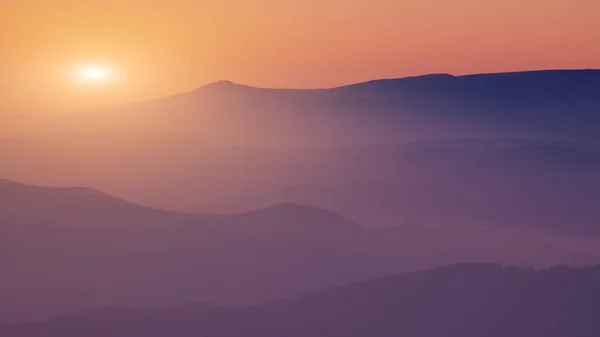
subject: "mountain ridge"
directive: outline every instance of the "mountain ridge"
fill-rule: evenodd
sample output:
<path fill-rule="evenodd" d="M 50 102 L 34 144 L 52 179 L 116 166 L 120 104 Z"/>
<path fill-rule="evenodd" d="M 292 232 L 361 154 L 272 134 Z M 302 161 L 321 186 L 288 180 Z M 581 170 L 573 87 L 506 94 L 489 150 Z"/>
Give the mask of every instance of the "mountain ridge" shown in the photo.
<path fill-rule="evenodd" d="M 369 84 L 382 83 L 391 83 L 395 81 L 408 81 L 417 80 L 440 79 L 466 79 L 478 77 L 510 76 L 531 75 L 545 75 L 566 74 L 570 73 L 575 74 L 583 74 L 587 75 L 594 74 L 600 74 L 600 69 L 590 68 L 583 68 L 579 69 L 552 69 L 530 70 L 502 72 L 479 73 L 455 75 L 448 73 L 432 73 L 412 76 L 398 77 L 380 78 L 341 85 L 328 87 L 303 88 L 285 87 L 267 87 L 247 85 L 229 80 L 218 80 L 199 87 L 190 92 L 204 89 L 223 88 L 225 89 L 235 87 L 269 90 L 284 90 L 307 91 L 315 90 L 320 91 L 344 88 Z"/>
<path fill-rule="evenodd" d="M 335 147 L 353 143 L 380 144 L 443 137 L 448 138 L 475 137 L 484 135 L 496 137 L 531 137 L 600 142 L 597 132 L 600 120 L 596 112 L 600 107 L 600 100 L 595 93 L 600 90 L 600 70 L 549 70 L 525 72 L 482 74 L 458 76 L 438 74 L 392 79 L 382 79 L 323 89 L 285 89 L 252 87 L 227 81 L 216 82 L 185 93 L 125 105 L 79 113 L 71 113 L 30 128 L 27 134 L 56 134 L 82 132 L 93 134 L 122 132 L 127 134 L 143 132 L 161 134 L 167 133 L 198 137 L 201 141 L 216 145 L 238 146 L 243 145 L 286 149 Z"/>

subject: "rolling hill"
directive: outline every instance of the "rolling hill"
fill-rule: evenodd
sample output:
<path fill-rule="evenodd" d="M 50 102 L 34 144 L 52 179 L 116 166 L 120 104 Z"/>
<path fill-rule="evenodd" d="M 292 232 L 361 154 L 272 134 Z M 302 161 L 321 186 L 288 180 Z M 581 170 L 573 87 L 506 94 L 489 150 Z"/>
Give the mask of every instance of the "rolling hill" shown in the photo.
<path fill-rule="evenodd" d="M 38 187 L 3 181 L 0 185 L 0 237 L 2 278 L 0 282 L 0 295 L 5 299 L 0 305 L 0 321 L 5 323 L 47 318 L 58 314 L 116 304 L 160 306 L 199 301 L 230 305 L 254 304 L 319 288 L 346 284 L 401 272 L 460 262 L 495 262 L 540 267 L 558 264 L 585 265 L 598 261 L 593 257 L 579 254 L 519 235 L 466 228 L 407 227 L 380 231 L 367 231 L 353 222 L 327 210 L 293 204 L 281 204 L 250 212 L 230 215 L 196 215 L 164 211 L 132 204 L 91 189 Z"/>
<path fill-rule="evenodd" d="M 136 309 L 121 307 L 82 313 L 53 320 L 45 323 L 24 325 L 0 329 L 3 337 L 39 337 L 116 336 L 187 337 L 203 335 L 218 337 L 257 336 L 321 336 L 338 337 L 395 336 L 418 337 L 538 337 L 557 336 L 590 337 L 600 333 L 600 325 L 595 314 L 600 310 L 600 272 L 599 268 L 571 269 L 562 267 L 539 271 L 482 264 L 467 264 L 450 266 L 423 272 L 411 273 L 338 288 L 334 288 L 262 305 L 240 309 L 212 308 L 202 305 L 189 305 L 167 309 Z"/>

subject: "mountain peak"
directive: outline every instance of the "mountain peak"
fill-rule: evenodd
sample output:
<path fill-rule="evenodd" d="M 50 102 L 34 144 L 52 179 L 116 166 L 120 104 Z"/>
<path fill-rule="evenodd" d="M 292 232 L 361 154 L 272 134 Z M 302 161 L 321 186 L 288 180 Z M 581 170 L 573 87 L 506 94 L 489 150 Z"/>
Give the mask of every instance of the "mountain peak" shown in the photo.
<path fill-rule="evenodd" d="M 247 86 L 235 83 L 231 81 L 225 80 L 221 80 L 219 81 L 213 82 L 206 85 L 201 88 L 202 89 L 222 89 L 237 88 L 241 88 L 245 87 L 247 88 L 250 86 Z"/>
<path fill-rule="evenodd" d="M 453 79 L 457 77 L 453 75 L 448 73 L 430 73 L 432 74 L 428 74 L 417 76 L 415 76 L 404 78 L 407 79 Z"/>
<path fill-rule="evenodd" d="M 297 230 L 303 232 L 324 232 L 337 233 L 340 231 L 362 232 L 363 230 L 358 224 L 338 214 L 325 209 L 291 203 L 281 203 L 265 208 L 239 215 L 244 217 L 247 223 L 251 223 L 257 225 L 264 230 Z M 257 228 L 255 225 L 251 227 Z"/>

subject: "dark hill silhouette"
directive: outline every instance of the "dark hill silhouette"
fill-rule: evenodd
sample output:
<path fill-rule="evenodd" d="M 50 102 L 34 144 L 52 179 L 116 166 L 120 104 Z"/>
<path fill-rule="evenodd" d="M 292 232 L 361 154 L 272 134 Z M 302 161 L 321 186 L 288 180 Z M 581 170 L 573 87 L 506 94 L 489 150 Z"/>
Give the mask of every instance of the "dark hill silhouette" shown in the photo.
<path fill-rule="evenodd" d="M 211 336 L 218 337 L 259 336 L 267 337 L 290 336 L 365 337 L 369 336 L 442 337 L 539 337 L 556 336 L 591 337 L 600 334 L 600 324 L 596 314 L 600 309 L 600 268 L 571 269 L 562 267 L 539 271 L 482 264 L 466 264 L 445 267 L 428 271 L 412 273 L 318 292 L 254 307 L 227 310 L 217 309 L 208 312 L 202 307 L 196 310 L 190 307 L 165 309 L 109 309 L 61 318 L 45 323 L 11 327 L 0 330 L 3 337 L 99 337 L 108 335 L 117 337 L 136 336 L 169 337 Z"/>
<path fill-rule="evenodd" d="M 379 232 L 364 230 L 355 223 L 327 210 L 291 204 L 283 204 L 247 213 L 228 215 L 196 215 L 164 211 L 132 204 L 90 189 L 36 187 L 4 181 L 0 184 L 0 248 L 0 269 L 4 270 L 0 283 L 0 320 L 5 323 L 51 317 L 57 314 L 117 304 L 162 306 L 197 301 L 206 301 L 229 305 L 245 305 L 296 294 L 306 291 L 451 263 L 472 261 L 506 263 L 540 267 L 558 264 L 583 265 L 595 262 L 595 258 L 578 254 L 518 235 L 471 229 L 418 228 Z"/>
<path fill-rule="evenodd" d="M 442 112 L 463 114 L 467 117 L 475 119 L 490 117 L 524 123 L 528 121 L 542 123 L 557 119 L 566 118 L 573 121 L 598 121 L 597 110 L 599 101 L 591 96 L 600 84 L 600 70 L 551 70 L 549 71 L 532 71 L 526 72 L 453 76 L 445 74 L 369 82 L 335 89 L 357 95 L 363 91 L 367 90 L 389 95 L 391 99 L 396 99 L 401 105 L 425 112 L 438 113 Z"/>

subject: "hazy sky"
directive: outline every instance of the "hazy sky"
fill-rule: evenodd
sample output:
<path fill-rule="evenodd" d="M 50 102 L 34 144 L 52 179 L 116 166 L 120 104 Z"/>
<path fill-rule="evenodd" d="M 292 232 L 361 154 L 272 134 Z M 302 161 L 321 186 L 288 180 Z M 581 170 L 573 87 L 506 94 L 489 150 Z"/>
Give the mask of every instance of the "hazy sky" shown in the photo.
<path fill-rule="evenodd" d="M 0 107 L 5 110 L 30 109 L 66 109 L 88 104 L 109 104 L 166 95 L 191 89 L 212 81 L 224 79 L 251 85 L 275 87 L 326 87 L 377 78 L 443 72 L 456 74 L 550 68 L 600 68 L 600 2 L 596 0 L 311 0 L 298 1 L 270 0 L 0 0 Z M 119 76 L 118 81 L 102 86 L 87 86 L 73 83 L 69 77 L 71 69 L 82 61 L 112 65 Z"/>

